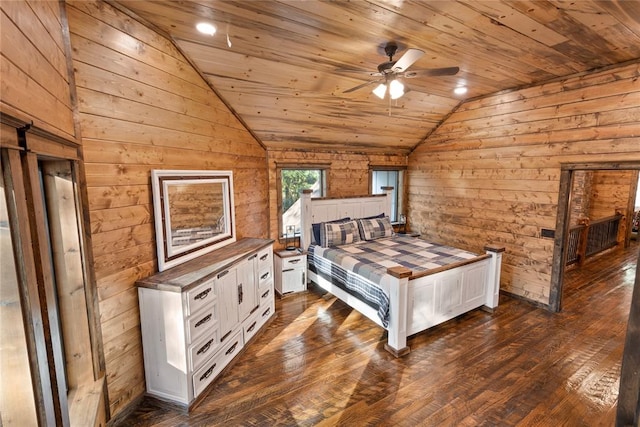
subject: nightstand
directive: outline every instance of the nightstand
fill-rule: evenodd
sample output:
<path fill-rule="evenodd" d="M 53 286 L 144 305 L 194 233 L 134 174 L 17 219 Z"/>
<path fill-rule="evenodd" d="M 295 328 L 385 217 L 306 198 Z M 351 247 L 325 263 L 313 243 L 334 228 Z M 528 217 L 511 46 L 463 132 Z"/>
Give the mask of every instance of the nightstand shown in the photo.
<path fill-rule="evenodd" d="M 276 292 L 282 296 L 289 293 L 305 291 L 307 288 L 306 284 L 307 276 L 307 253 L 297 249 L 295 250 L 288 250 L 276 251 L 274 259 L 275 263 L 275 286 Z"/>

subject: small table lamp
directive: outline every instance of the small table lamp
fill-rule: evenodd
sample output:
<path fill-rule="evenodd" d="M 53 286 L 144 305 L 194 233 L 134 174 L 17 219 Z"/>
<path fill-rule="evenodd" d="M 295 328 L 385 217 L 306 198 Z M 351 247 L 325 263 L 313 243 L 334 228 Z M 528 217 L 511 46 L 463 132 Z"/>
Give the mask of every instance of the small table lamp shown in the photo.
<path fill-rule="evenodd" d="M 292 251 L 298 248 L 295 247 L 295 226 L 289 224 L 286 228 L 285 239 L 285 249 L 289 251 Z M 291 238 L 291 243 L 290 241 Z"/>

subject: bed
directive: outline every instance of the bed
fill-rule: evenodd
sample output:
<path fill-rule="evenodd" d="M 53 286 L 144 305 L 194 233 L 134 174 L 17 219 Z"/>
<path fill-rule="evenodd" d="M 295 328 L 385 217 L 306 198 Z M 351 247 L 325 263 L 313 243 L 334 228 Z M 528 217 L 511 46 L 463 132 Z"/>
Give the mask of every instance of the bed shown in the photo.
<path fill-rule="evenodd" d="M 391 211 L 391 193 L 351 198 L 311 198 L 310 191 L 303 191 L 301 198 L 301 247 L 308 251 L 308 279 L 315 283 L 388 331 L 385 349 L 397 357 L 408 354 L 407 337 L 437 325 L 479 307 L 492 311 L 498 306 L 500 271 L 503 248 L 486 245 L 484 254 L 477 254 L 447 246 L 437 245 L 409 235 L 390 235 L 384 219 L 377 220 Z M 356 236 L 353 228 L 358 226 L 361 236 L 368 236 L 366 240 Z M 419 264 L 418 257 L 428 258 L 427 264 Z M 369 252 L 375 252 L 373 261 L 366 257 Z M 389 254 L 391 258 L 381 258 L 380 253 Z"/>

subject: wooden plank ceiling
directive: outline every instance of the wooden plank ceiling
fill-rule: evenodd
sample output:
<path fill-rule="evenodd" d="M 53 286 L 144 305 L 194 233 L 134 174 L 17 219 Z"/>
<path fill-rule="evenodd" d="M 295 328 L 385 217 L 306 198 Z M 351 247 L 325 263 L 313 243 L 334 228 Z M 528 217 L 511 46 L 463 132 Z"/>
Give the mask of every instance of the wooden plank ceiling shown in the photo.
<path fill-rule="evenodd" d="M 313 0 L 253 1 L 158 1 L 121 0 L 111 3 L 123 7 L 172 38 L 178 46 L 262 144 L 270 149 L 343 150 L 370 152 L 407 153 L 426 138 L 463 100 L 501 91 L 539 83 L 640 58 L 640 1 L 617 0 L 539 1 L 486 0 L 446 1 L 390 0 L 317 1 Z M 369 73 L 376 71 L 378 64 L 388 61 L 382 47 L 389 42 L 396 42 L 400 48 L 392 60 L 398 60 L 410 47 L 426 52 L 408 71 L 457 66 L 461 69 L 455 76 L 419 77 L 403 80 L 410 90 L 397 101 L 381 100 L 371 93 L 375 83 L 347 94 L 343 91 L 375 79 Z M 218 29 L 214 36 L 200 35 L 194 25 L 203 21 L 214 23 Z M 457 95 L 452 91 L 459 86 L 469 87 L 466 95 Z"/>

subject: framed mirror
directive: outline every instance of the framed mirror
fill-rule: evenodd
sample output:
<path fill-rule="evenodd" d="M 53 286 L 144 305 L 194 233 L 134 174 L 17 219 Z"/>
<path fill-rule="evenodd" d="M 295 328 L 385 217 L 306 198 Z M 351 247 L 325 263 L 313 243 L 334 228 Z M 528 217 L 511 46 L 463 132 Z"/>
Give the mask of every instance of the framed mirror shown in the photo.
<path fill-rule="evenodd" d="M 228 244 L 236 241 L 233 190 L 232 171 L 176 170 L 151 170 L 151 176 L 158 261 L 158 270 L 162 271 Z"/>

